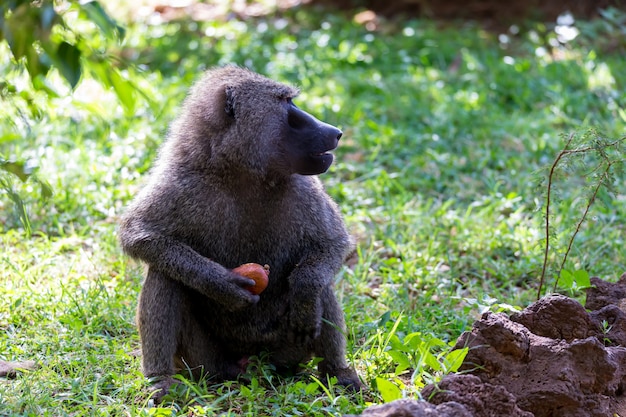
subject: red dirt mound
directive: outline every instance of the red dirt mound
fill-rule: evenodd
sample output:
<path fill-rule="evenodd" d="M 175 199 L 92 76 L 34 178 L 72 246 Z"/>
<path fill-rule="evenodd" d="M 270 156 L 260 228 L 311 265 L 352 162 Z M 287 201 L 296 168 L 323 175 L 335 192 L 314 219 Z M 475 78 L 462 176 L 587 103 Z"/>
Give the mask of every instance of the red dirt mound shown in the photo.
<path fill-rule="evenodd" d="M 385 404 L 384 408 L 373 408 L 374 415 L 367 409 L 363 416 L 385 416 L 430 417 L 454 415 L 463 416 L 465 411 L 474 417 L 512 416 L 517 417 L 603 417 L 617 415 L 626 416 L 626 400 L 623 396 L 626 386 L 626 273 L 615 283 L 609 283 L 596 278 L 591 279 L 593 287 L 588 290 L 585 308 L 576 300 L 560 295 L 546 296 L 519 313 L 511 315 L 487 313 L 459 338 L 456 344 L 457 348 L 470 347 L 461 369 L 462 375 L 449 375 L 436 385 L 427 386 L 422 392 L 422 397 L 435 407 L 423 402 L 404 400 L 400 403 Z M 450 414 L 449 406 L 462 407 L 462 411 Z"/>

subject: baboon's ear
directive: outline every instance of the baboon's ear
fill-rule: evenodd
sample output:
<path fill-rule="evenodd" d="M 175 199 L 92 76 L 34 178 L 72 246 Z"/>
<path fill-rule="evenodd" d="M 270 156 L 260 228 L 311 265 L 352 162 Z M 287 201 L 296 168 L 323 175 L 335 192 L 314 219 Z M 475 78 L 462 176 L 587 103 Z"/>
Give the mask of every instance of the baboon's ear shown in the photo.
<path fill-rule="evenodd" d="M 235 101 L 234 92 L 235 88 L 228 85 L 225 89 L 226 100 L 225 101 L 225 111 L 228 116 L 233 117 L 235 116 Z"/>

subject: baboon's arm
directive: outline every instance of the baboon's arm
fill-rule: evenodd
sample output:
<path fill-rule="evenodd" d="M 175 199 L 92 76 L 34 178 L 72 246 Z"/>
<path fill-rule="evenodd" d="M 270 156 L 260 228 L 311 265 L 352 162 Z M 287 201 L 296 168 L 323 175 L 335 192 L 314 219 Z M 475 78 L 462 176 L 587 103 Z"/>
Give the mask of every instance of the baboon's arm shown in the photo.
<path fill-rule="evenodd" d="M 124 250 L 131 256 L 145 262 L 152 268 L 160 272 L 165 276 L 172 278 L 216 301 L 231 310 L 237 310 L 258 302 L 259 296 L 253 295 L 243 287 L 253 285 L 254 281 L 236 274 L 219 264 L 201 255 L 187 245 L 170 237 L 156 234 L 137 234 L 133 235 L 122 228 L 121 239 Z"/>
<path fill-rule="evenodd" d="M 290 289 L 289 297 L 290 303 L 290 327 L 294 332 L 293 336 L 297 343 L 305 343 L 318 337 L 321 331 L 322 317 L 321 293 L 330 286 L 335 275 L 342 265 L 344 255 L 343 244 L 335 246 L 328 244 L 327 249 L 312 251 L 300 261 L 289 277 Z"/>

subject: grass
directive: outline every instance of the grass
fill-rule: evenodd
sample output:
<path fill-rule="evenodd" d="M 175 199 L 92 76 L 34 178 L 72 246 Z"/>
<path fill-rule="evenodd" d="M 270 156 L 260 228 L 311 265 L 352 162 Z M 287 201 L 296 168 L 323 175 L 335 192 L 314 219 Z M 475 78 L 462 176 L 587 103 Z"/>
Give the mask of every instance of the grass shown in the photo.
<path fill-rule="evenodd" d="M 44 202 L 34 182 L 10 181 L 27 204 L 34 233 L 28 237 L 9 198 L 0 193 L 0 299 L 0 360 L 35 360 L 40 367 L 13 380 L 0 380 L 0 415 L 30 416 L 89 415 L 201 416 L 206 415 L 339 415 L 359 412 L 368 405 L 403 396 L 415 397 L 421 386 L 456 368 L 449 345 L 483 312 L 522 308 L 534 300 L 542 264 L 544 172 L 564 144 L 564 136 L 593 126 L 608 137 L 623 137 L 626 120 L 626 66 L 616 18 L 575 23 L 581 34 L 573 41 L 559 44 L 552 26 L 529 23 L 505 34 L 490 33 L 473 24 L 441 25 L 424 21 L 382 22 L 377 31 L 369 31 L 347 17 L 301 8 L 257 19 L 209 23 L 183 21 L 157 25 L 129 24 L 126 41 L 112 51 L 133 59 L 137 67 L 127 75 L 152 101 L 138 98 L 134 114 L 123 111 L 114 95 L 86 77 L 72 96 L 49 99 L 25 85 L 23 72 L 1 59 L 2 74 L 21 88 L 18 95 L 4 95 L 5 105 L 0 106 L 0 151 L 6 158 L 23 157 L 39 165 L 39 177 L 48 181 L 56 193 Z M 261 357 L 250 370 L 249 381 L 185 383 L 166 404 L 156 408 L 146 394 L 147 383 L 140 374 L 134 313 L 143 267 L 123 256 L 116 241 L 116 220 L 136 192 L 188 87 L 203 68 L 234 61 L 274 78 L 301 86 L 300 106 L 345 131 L 335 164 L 322 178 L 330 194 L 337 200 L 358 243 L 358 261 L 338 274 L 336 287 L 348 321 L 350 359 L 370 389 L 359 396 L 327 388 L 310 373 L 285 379 L 275 375 Z M 601 194 L 569 255 L 568 268 L 615 280 L 626 268 L 623 254 L 626 218 L 622 175 L 614 178 L 615 195 Z M 555 207 L 551 280 L 581 209 L 583 168 L 560 177 Z M 6 47 L 0 44 L 0 56 L 8 57 Z M 51 83 L 64 90 L 53 73 Z"/>

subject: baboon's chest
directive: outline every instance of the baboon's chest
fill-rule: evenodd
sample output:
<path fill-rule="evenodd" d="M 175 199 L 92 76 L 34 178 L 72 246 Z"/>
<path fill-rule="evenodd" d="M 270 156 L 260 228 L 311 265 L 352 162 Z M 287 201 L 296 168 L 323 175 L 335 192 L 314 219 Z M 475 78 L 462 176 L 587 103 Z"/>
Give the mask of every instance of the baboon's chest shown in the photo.
<path fill-rule="evenodd" d="M 253 262 L 262 263 L 276 262 L 284 258 L 290 258 L 310 239 L 311 229 L 315 227 L 306 217 L 306 213 L 293 206 L 287 206 L 280 201 L 272 201 L 265 203 L 259 200 L 258 204 L 236 205 L 225 206 L 214 211 L 214 222 L 210 230 L 205 232 L 201 240 L 208 253 L 224 261 L 225 266 L 238 265 L 237 262 Z"/>

